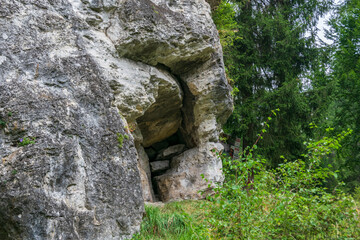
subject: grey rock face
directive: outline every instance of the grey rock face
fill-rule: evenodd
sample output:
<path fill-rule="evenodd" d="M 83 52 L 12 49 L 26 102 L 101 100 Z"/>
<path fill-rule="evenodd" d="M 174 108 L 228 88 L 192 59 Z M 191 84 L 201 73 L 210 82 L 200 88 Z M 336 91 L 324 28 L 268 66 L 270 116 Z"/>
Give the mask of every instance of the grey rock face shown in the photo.
<path fill-rule="evenodd" d="M 1 0 L 0 7 L 0 114 L 3 123 L 0 128 L 0 239 L 22 239 L 26 240 L 41 239 L 121 239 L 128 238 L 139 229 L 143 211 L 143 201 L 133 137 L 125 131 L 126 122 L 122 119 L 119 111 L 113 104 L 112 90 L 101 66 L 97 63 L 84 42 L 83 32 L 91 29 L 84 19 L 74 11 L 74 1 L 9 1 Z M 118 133 L 127 137 L 120 148 L 117 138 Z M 34 138 L 34 143 L 23 146 L 19 146 L 21 138 L 25 142 Z"/>
<path fill-rule="evenodd" d="M 155 199 L 151 181 L 151 171 L 149 163 L 149 158 L 144 149 L 142 145 L 138 145 L 137 147 L 138 157 L 138 166 L 140 173 L 141 182 L 143 194 L 144 201 L 149 202 L 153 202 Z"/>
<path fill-rule="evenodd" d="M 126 7 L 122 8 L 123 11 L 119 14 L 120 24 L 125 29 L 130 29 L 124 34 L 116 34 L 114 30 L 110 36 L 114 41 L 120 54 L 123 56 L 144 62 L 152 65 L 163 64 L 169 67 L 173 73 L 179 74 L 191 69 L 195 64 L 204 62 L 210 59 L 214 49 L 212 46 L 216 39 L 212 37 L 214 29 L 210 20 L 206 15 L 211 13 L 203 10 L 208 8 L 207 4 L 203 1 L 168 1 L 158 0 L 152 2 L 148 0 L 130 0 L 125 3 Z"/>
<path fill-rule="evenodd" d="M 154 197 L 149 161 L 143 148 L 153 146 L 178 132 L 186 143 L 187 151 L 173 158 L 167 174 L 156 177 L 160 194 L 164 201 L 181 198 L 197 198 L 196 192 L 204 188 L 200 175 L 204 171 L 209 180 L 221 181 L 220 163 L 210 151 L 217 144 L 219 131 L 232 109 L 232 101 L 225 76 L 221 50 L 216 29 L 211 20 L 209 5 L 203 0 L 86 0 L 0 0 L 0 239 L 129 239 L 139 228 L 143 212 L 143 200 L 152 201 Z M 179 186 L 179 190 L 174 191 L 173 186 Z"/>

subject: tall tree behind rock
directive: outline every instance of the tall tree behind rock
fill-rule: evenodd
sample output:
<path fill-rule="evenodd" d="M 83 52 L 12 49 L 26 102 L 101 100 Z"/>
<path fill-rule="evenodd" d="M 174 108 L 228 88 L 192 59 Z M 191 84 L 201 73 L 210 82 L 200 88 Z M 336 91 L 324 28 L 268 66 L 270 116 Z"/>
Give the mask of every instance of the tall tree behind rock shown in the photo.
<path fill-rule="evenodd" d="M 229 119 L 225 128 L 227 132 L 242 138 L 244 148 L 254 143 L 261 128 L 261 122 L 265 121 L 272 109 L 280 108 L 281 112 L 273 123 L 269 132 L 261 142 L 263 154 L 272 160 L 273 165 L 277 164 L 280 155 L 299 157 L 305 136 L 310 109 L 303 95 L 303 83 L 302 78 L 314 62 L 318 54 L 317 48 L 315 44 L 316 36 L 316 25 L 319 17 L 325 13 L 331 3 L 331 0 L 317 1 L 313 0 L 263 1 L 256 0 L 252 1 L 239 0 L 222 2 L 215 15 L 227 13 L 227 17 L 231 16 L 230 12 L 223 10 L 232 7 L 236 28 L 223 38 L 227 39 L 232 38 L 231 44 L 225 46 L 224 52 L 228 75 L 233 83 L 235 107 L 233 115 Z"/>
<path fill-rule="evenodd" d="M 343 146 L 343 150 L 338 154 L 337 160 L 338 167 L 341 171 L 341 176 L 349 189 L 352 189 L 360 184 L 360 92 L 360 2 L 357 0 L 348 0 L 339 6 L 338 11 L 330 21 L 331 29 L 330 37 L 334 42 L 334 47 L 332 67 L 332 76 L 337 84 L 336 99 L 334 103 L 335 108 L 335 125 L 339 131 L 349 128 L 354 130 L 353 134 L 349 137 Z"/>

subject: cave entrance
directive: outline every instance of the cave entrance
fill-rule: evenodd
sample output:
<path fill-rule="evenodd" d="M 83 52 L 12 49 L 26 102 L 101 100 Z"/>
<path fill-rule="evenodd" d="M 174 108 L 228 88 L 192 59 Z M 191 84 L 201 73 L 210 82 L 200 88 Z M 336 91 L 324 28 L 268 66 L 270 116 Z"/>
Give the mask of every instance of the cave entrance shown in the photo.
<path fill-rule="evenodd" d="M 171 159 L 176 156 L 182 153 L 187 149 L 185 141 L 179 129 L 177 132 L 164 140 L 155 143 L 148 147 L 144 148 L 149 160 L 149 165 L 151 173 L 151 176 L 149 180 L 153 189 L 154 197 L 154 201 L 163 201 L 159 190 L 159 187 L 156 181 L 156 177 L 165 174 L 171 167 Z"/>
<path fill-rule="evenodd" d="M 182 128 L 183 118 L 183 109 L 184 92 L 183 92 L 180 79 L 171 73 L 170 69 L 162 65 L 159 65 L 150 72 L 151 76 L 151 81 L 155 88 L 153 94 L 155 101 L 151 106 L 147 108 L 143 115 L 136 119 L 137 126 L 141 133 L 138 141 L 139 168 L 141 176 L 144 200 L 147 201 L 154 201 L 161 200 L 160 192 L 156 182 L 156 177 L 164 174 L 171 169 L 171 159 L 175 156 L 180 154 L 187 149 L 183 136 L 180 132 Z"/>

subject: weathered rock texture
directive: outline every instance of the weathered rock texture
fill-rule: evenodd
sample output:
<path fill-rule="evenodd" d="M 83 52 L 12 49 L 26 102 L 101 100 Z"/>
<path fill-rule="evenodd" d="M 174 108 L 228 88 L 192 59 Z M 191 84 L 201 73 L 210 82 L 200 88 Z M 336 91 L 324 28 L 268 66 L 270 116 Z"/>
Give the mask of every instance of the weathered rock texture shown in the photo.
<path fill-rule="evenodd" d="M 188 199 L 201 198 L 200 189 L 206 193 L 212 189 L 208 187 L 209 183 L 213 188 L 213 183 L 223 181 L 223 177 L 220 170 L 222 166 L 221 160 L 216 157 L 216 153 L 221 151 L 223 148 L 220 143 L 208 143 L 189 150 L 178 156 L 173 158 L 171 162 L 171 169 L 164 174 L 156 177 L 155 178 L 158 185 L 158 189 L 163 201 L 168 201 L 174 199 Z M 211 179 L 212 183 L 207 182 L 199 176 L 202 173 L 205 179 Z"/>
<path fill-rule="evenodd" d="M 126 239 L 138 230 L 143 212 L 143 201 L 155 201 L 156 195 L 163 201 L 186 198 L 199 198 L 198 191 L 207 189 L 199 174 L 204 173 L 210 181 L 221 181 L 221 164 L 210 150 L 219 149 L 217 142 L 220 128 L 230 114 L 232 107 L 228 84 L 225 78 L 221 50 L 216 29 L 211 19 L 209 4 L 204 0 L 0 0 L 0 240 L 15 239 Z M 186 151 L 169 159 L 170 169 L 158 176 L 152 176 L 148 157 L 144 149 L 154 151 L 154 157 L 165 149 L 177 144 L 186 144 Z M 153 185 L 157 188 L 154 194 Z"/>

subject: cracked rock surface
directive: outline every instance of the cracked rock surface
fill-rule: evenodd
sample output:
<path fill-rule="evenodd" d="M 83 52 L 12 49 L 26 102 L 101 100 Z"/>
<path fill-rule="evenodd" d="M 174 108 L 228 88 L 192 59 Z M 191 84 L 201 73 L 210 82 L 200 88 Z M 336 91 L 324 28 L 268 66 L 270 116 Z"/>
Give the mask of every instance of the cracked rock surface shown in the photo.
<path fill-rule="evenodd" d="M 144 209 L 144 201 L 154 201 L 158 197 L 163 201 L 188 198 L 200 198 L 197 191 L 206 189 L 208 184 L 203 184 L 200 174 L 204 173 L 208 179 L 217 182 L 222 181 L 221 163 L 212 153 L 212 149 L 221 150 L 218 140 L 220 129 L 232 110 L 232 101 L 228 84 L 225 77 L 221 48 L 216 29 L 211 19 L 209 3 L 203 0 L 0 0 L 0 240 L 20 239 L 24 240 L 43 239 L 128 239 L 139 229 Z M 152 177 L 148 155 L 145 150 L 153 149 L 155 156 L 162 150 L 180 144 L 186 145 L 178 154 L 166 160 L 166 172 L 158 176 Z"/>

